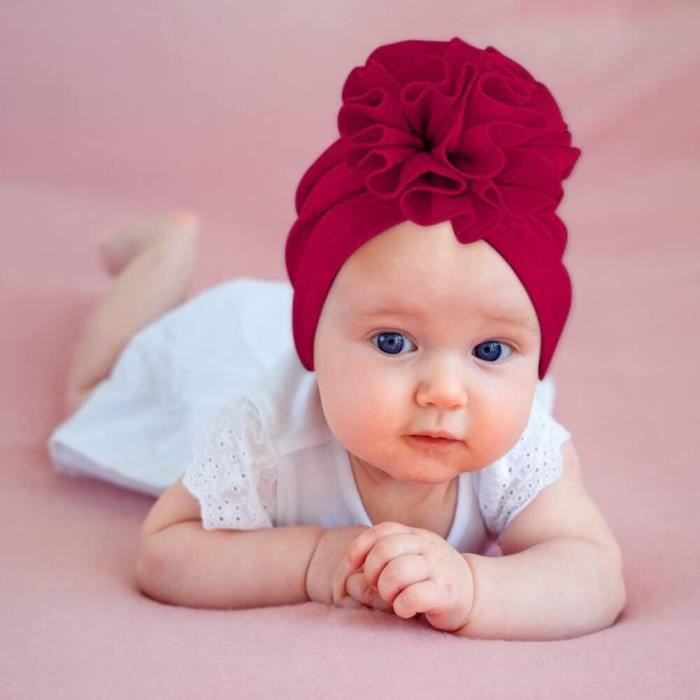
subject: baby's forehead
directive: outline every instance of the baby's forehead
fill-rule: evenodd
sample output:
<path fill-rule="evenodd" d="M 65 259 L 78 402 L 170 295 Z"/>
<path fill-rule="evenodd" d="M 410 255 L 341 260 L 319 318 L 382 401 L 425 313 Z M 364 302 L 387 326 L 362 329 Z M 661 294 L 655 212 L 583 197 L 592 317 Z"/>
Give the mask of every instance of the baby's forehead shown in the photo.
<path fill-rule="evenodd" d="M 510 266 L 491 248 L 484 244 L 488 251 L 471 249 L 460 255 L 367 255 L 357 259 L 350 258 L 340 271 L 334 283 L 340 293 L 350 298 L 372 300 L 380 302 L 396 297 L 421 303 L 427 299 L 450 301 L 467 300 L 475 305 L 486 304 L 491 299 L 521 297 L 524 289 Z"/>
<path fill-rule="evenodd" d="M 339 272 L 341 277 L 345 277 L 355 285 L 364 285 L 368 279 L 386 279 L 388 284 L 394 284 L 394 278 L 409 280 L 413 283 L 430 284 L 443 278 L 454 279 L 453 286 L 459 281 L 468 278 L 475 279 L 496 275 L 508 266 L 498 252 L 483 240 L 463 243 L 458 240 L 449 221 L 426 227 L 407 221 L 368 240 L 346 259 Z"/>
<path fill-rule="evenodd" d="M 379 245 L 367 246 L 347 260 L 333 282 L 329 296 L 338 313 L 346 317 L 369 317 L 392 314 L 416 318 L 455 319 L 478 316 L 492 317 L 505 320 L 516 319 L 534 327 L 537 323 L 535 310 L 525 289 L 508 263 L 486 242 L 481 241 L 471 244 L 453 244 L 446 235 L 436 240 L 394 236 L 393 241 L 387 237 Z"/>
<path fill-rule="evenodd" d="M 433 280 L 406 279 L 397 283 L 395 279 L 377 277 L 361 280 L 356 277 L 337 291 L 335 308 L 345 317 L 372 319 L 389 316 L 404 317 L 417 320 L 450 321 L 475 317 L 507 321 L 517 321 L 536 328 L 536 313 L 527 293 L 517 279 L 505 279 L 500 282 L 492 277 L 465 280 L 455 287 L 444 280 L 438 283 Z"/>

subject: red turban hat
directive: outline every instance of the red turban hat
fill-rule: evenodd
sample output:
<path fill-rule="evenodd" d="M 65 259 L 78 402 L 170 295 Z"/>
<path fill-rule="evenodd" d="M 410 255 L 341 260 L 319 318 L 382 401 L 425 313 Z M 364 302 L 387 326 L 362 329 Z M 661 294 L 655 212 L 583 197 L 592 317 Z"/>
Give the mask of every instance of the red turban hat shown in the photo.
<path fill-rule="evenodd" d="M 554 212 L 563 195 L 561 181 L 569 175 L 581 151 L 571 145 L 571 136 L 551 93 L 521 66 L 493 48 L 478 49 L 456 37 L 448 41 L 409 40 L 377 47 L 362 66 L 354 67 L 345 81 L 337 120 L 340 137 L 321 153 L 299 180 L 294 203 L 298 217 L 289 231 L 285 251 L 286 267 L 293 289 L 292 326 L 296 350 L 303 365 L 312 371 L 314 336 L 326 295 L 344 262 L 368 240 L 407 219 L 426 227 L 449 219 L 458 240 L 465 244 L 484 239 L 506 260 L 523 284 L 536 310 L 541 332 L 539 378 L 544 377 L 571 307 L 571 282 L 562 261 L 567 238 L 567 228 Z"/>

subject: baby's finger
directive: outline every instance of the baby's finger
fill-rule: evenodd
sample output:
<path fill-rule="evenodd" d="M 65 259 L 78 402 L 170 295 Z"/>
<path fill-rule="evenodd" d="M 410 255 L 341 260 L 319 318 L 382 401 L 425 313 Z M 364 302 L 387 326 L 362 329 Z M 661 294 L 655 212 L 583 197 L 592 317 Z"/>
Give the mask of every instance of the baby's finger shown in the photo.
<path fill-rule="evenodd" d="M 369 584 L 377 587 L 380 576 L 393 561 L 401 559 L 408 555 L 420 555 L 424 553 L 426 544 L 423 539 L 409 532 L 389 535 L 379 540 L 366 556 L 363 565 L 365 577 Z M 417 580 L 421 580 L 427 576 L 421 575 Z M 425 561 L 421 571 L 428 565 Z"/>
<path fill-rule="evenodd" d="M 339 605 L 343 599 L 347 596 L 346 583 L 348 575 L 345 559 L 344 558 L 339 560 L 334 571 L 331 584 L 331 600 L 334 605 Z"/>
<path fill-rule="evenodd" d="M 393 609 L 395 614 L 400 617 L 406 619 L 410 618 L 419 613 L 425 612 L 435 607 L 437 603 L 437 591 L 433 580 L 425 580 L 413 584 L 403 589 L 396 597 L 393 602 Z"/>
<path fill-rule="evenodd" d="M 384 521 L 366 530 L 353 540 L 348 547 L 346 558 L 346 569 L 349 573 L 359 568 L 363 565 L 364 559 L 367 554 L 374 546 L 378 540 L 386 536 L 394 534 L 411 532 L 411 529 L 400 523 L 389 521 Z"/>
<path fill-rule="evenodd" d="M 348 577 L 346 584 L 347 592 L 354 600 L 358 601 L 364 605 L 378 610 L 391 611 L 391 606 L 380 596 L 378 592 L 366 583 L 362 572 L 355 572 Z"/>
<path fill-rule="evenodd" d="M 430 579 L 430 567 L 425 557 L 419 554 L 408 553 L 397 557 L 388 562 L 386 566 L 380 572 L 376 587 L 382 599 L 393 605 L 396 599 L 402 591 L 411 586 Z M 368 576 L 365 568 L 365 578 Z"/>

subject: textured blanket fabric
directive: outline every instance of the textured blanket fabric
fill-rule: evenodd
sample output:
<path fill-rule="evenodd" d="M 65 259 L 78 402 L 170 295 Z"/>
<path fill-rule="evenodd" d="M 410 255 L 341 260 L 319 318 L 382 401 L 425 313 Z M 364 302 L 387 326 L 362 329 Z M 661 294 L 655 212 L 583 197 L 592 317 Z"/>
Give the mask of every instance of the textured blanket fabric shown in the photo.
<path fill-rule="evenodd" d="M 698 97 L 700 11 L 690 2 L 590 2 L 574 15 L 556 2 L 389 2 L 250 4 L 215 2 L 93 3 L 75 0 L 59 4 L 5 2 L 0 9 L 0 143 L 0 355 L 0 465 L 2 470 L 0 548 L 0 696 L 9 698 L 282 697 L 671 698 L 697 697 L 700 675 L 693 650 L 700 635 L 700 560 L 697 547 L 699 475 L 692 443 L 698 417 L 697 308 L 700 291 Z M 283 241 L 293 217 L 293 188 L 304 169 L 334 134 L 341 79 L 376 45 L 409 37 L 449 39 L 456 34 L 479 46 L 493 44 L 519 60 L 552 87 L 583 155 L 567 184 L 561 212 L 571 235 L 565 258 L 574 282 L 573 310 L 552 367 L 558 388 L 557 415 L 575 437 L 588 486 L 622 543 L 629 597 L 623 617 L 609 630 L 572 640 L 542 643 L 468 640 L 379 612 L 306 605 L 238 611 L 191 610 L 162 605 L 139 595 L 132 578 L 139 528 L 153 500 L 95 480 L 61 477 L 50 469 L 45 439 L 62 416 L 64 381 L 69 358 L 86 315 L 109 283 L 96 258 L 96 241 L 105 229 L 172 207 L 195 209 L 203 219 L 202 247 L 193 292 L 238 274 L 284 279 Z"/>

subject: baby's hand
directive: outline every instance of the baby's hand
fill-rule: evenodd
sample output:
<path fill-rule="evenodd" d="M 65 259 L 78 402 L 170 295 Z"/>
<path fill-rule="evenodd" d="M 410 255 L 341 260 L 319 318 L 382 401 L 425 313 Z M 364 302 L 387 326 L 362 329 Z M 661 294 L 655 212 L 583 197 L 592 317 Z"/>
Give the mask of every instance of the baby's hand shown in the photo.
<path fill-rule="evenodd" d="M 367 530 L 367 526 L 348 526 L 324 530 L 322 535 L 315 549 L 307 570 L 306 581 L 307 595 L 311 601 L 327 604 L 333 604 L 340 607 L 352 607 L 359 608 L 363 605 L 346 594 L 337 600 L 332 594 L 335 579 L 339 571 L 343 573 L 348 545 L 356 539 L 358 535 Z"/>
<path fill-rule="evenodd" d="M 333 579 L 333 601 L 342 600 L 348 594 L 358 601 L 371 607 L 391 610 L 400 617 L 408 619 L 419 613 L 424 613 L 427 620 L 436 629 L 454 631 L 467 623 L 473 605 L 474 585 L 470 567 L 463 556 L 437 534 L 429 530 L 408 527 L 396 522 L 384 521 L 362 532 L 348 547 L 345 565 Z M 356 572 L 363 566 L 364 572 Z"/>

